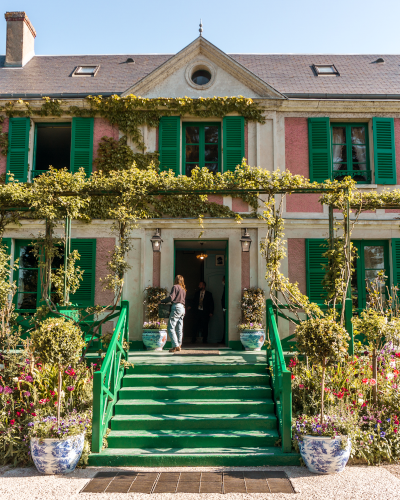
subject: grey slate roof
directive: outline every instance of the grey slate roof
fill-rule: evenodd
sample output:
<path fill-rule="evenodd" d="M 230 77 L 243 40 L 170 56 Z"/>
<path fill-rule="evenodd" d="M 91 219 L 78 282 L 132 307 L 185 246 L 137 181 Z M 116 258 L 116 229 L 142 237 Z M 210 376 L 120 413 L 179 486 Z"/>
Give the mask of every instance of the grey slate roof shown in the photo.
<path fill-rule="evenodd" d="M 230 56 L 280 92 L 290 97 L 349 97 L 400 98 L 400 55 L 328 55 L 232 54 Z M 72 97 L 81 95 L 96 94 L 108 95 L 123 92 L 173 56 L 160 54 L 138 55 L 116 55 L 36 56 L 21 69 L 4 68 L 5 56 L 0 56 L 0 97 L 12 97 L 57 96 Z M 75 67 L 82 64 L 91 65 L 101 65 L 96 77 L 70 77 Z M 335 64 L 341 76 L 315 76 L 311 68 L 312 64 Z M 383 57 L 386 63 L 373 63 L 379 57 Z M 136 63 L 125 63 L 127 57 L 132 57 Z"/>

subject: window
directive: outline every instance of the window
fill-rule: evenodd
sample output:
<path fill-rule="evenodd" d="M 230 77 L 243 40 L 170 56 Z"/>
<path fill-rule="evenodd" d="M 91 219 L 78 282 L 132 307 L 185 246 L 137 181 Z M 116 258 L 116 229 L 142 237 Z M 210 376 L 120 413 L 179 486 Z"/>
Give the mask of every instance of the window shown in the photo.
<path fill-rule="evenodd" d="M 333 174 L 333 179 L 342 180 L 345 176 L 350 176 L 359 183 L 371 183 L 371 173 L 369 164 L 368 143 L 368 131 L 366 124 L 339 124 L 331 123 L 331 130 Z"/>
<path fill-rule="evenodd" d="M 314 63 L 313 68 L 317 76 L 322 75 L 336 75 L 340 76 L 339 72 L 338 71 L 334 65 L 315 65 Z"/>
<path fill-rule="evenodd" d="M 219 123 L 183 123 L 183 153 L 182 155 L 185 175 L 190 176 L 193 169 L 197 166 L 201 168 L 206 167 L 213 173 L 220 171 L 221 157 L 221 127 Z"/>
<path fill-rule="evenodd" d="M 19 269 L 15 271 L 16 275 L 14 278 L 17 282 L 18 287 L 16 297 L 16 305 L 17 309 L 34 310 L 38 307 L 41 297 L 41 285 L 39 275 L 39 271 L 38 260 L 33 253 L 33 248 L 31 240 L 16 240 L 15 255 L 15 259 L 19 258 Z M 52 269 L 58 269 L 64 262 L 63 256 L 54 258 L 52 265 Z M 54 297 L 53 301 L 57 302 L 56 297 Z"/>
<path fill-rule="evenodd" d="M 73 76 L 92 77 L 96 76 L 97 73 L 99 69 L 99 66 L 79 66 L 77 67 L 76 67 L 72 75 Z"/>
<path fill-rule="evenodd" d="M 210 82 L 211 78 L 211 74 L 209 71 L 202 69 L 195 71 L 192 76 L 192 81 L 197 85 L 205 85 Z"/>
<path fill-rule="evenodd" d="M 57 169 L 70 168 L 71 144 L 71 123 L 43 124 L 36 124 L 35 137 L 35 145 L 33 167 L 33 178 L 49 170 L 50 165 Z"/>
<path fill-rule="evenodd" d="M 365 240 L 359 241 L 355 240 L 353 244 L 357 250 L 357 257 L 354 264 L 355 268 L 355 272 L 353 273 L 351 285 L 353 302 L 354 308 L 365 308 L 367 301 L 367 287 L 370 282 L 377 277 L 379 271 L 384 271 L 386 276 L 390 277 L 389 260 L 389 242 L 384 240 Z M 386 293 L 385 286 L 382 292 Z"/>

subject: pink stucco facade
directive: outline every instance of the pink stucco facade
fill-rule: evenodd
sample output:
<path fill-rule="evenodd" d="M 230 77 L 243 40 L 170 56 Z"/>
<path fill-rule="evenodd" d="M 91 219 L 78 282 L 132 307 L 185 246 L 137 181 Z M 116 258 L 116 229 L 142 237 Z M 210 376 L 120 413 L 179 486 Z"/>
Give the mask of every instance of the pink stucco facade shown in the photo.
<path fill-rule="evenodd" d="M 105 291 L 102 289 L 104 285 L 100 281 L 100 279 L 105 277 L 109 272 L 107 266 L 107 262 L 111 259 L 111 254 L 114 250 L 115 242 L 115 238 L 97 238 L 96 243 L 96 275 L 95 298 L 95 303 L 104 306 L 109 304 L 112 302 L 114 295 L 112 291 L 108 290 Z"/>
<path fill-rule="evenodd" d="M 223 205 L 223 196 L 219 195 L 208 195 L 207 198 L 209 202 L 212 202 L 221 205 Z"/>
<path fill-rule="evenodd" d="M 249 212 L 249 206 L 247 202 L 245 202 L 240 198 L 232 198 L 232 210 L 235 212 L 243 213 L 245 212 Z"/>
<path fill-rule="evenodd" d="M 304 177 L 309 178 L 309 161 L 308 138 L 308 125 L 307 118 L 285 118 L 285 169 L 288 170 L 293 174 L 303 175 Z M 323 213 L 323 206 L 318 202 L 319 195 L 315 194 L 305 195 L 303 194 L 294 194 L 286 196 L 286 212 L 312 212 Z"/>
<path fill-rule="evenodd" d="M 292 283 L 297 282 L 299 286 L 301 293 L 306 294 L 306 261 L 305 238 L 290 238 L 287 240 L 288 244 L 288 273 L 289 279 Z"/>
<path fill-rule="evenodd" d="M 0 152 L 0 175 L 6 173 L 6 169 L 7 159 L 5 155 L 2 155 Z M 2 131 L 3 133 L 7 133 L 9 129 L 9 119 L 10 118 L 6 117 L 2 125 Z"/>
<path fill-rule="evenodd" d="M 117 141 L 119 137 L 119 132 L 117 127 L 112 125 L 108 120 L 101 118 L 94 118 L 93 142 L 93 162 L 97 157 L 97 151 L 102 137 L 104 136 L 111 137 Z"/>

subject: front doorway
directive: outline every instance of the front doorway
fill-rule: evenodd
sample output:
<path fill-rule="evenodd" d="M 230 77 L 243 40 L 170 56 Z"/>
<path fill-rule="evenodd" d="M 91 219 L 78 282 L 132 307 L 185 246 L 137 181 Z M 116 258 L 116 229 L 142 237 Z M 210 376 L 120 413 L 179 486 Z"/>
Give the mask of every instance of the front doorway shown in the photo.
<path fill-rule="evenodd" d="M 180 273 L 184 278 L 187 290 L 186 303 L 186 312 L 183 330 L 183 346 L 188 347 L 220 347 L 228 345 L 227 333 L 228 303 L 228 241 L 202 240 L 186 240 L 184 241 L 175 241 L 175 263 L 174 276 Z M 211 293 L 214 306 L 212 315 L 208 320 L 208 326 L 202 319 L 199 310 L 198 290 L 200 282 L 206 282 L 206 291 Z M 209 307 L 209 300 L 207 306 Z"/>

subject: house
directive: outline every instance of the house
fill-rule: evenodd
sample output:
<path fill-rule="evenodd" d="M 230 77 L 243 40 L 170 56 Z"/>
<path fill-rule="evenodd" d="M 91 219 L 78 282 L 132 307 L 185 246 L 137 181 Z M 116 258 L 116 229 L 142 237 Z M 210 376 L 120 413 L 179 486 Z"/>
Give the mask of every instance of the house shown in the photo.
<path fill-rule="evenodd" d="M 171 169 L 178 175 L 189 175 L 195 164 L 217 172 L 235 169 L 244 156 L 248 164 L 272 171 L 288 170 L 316 181 L 339 179 L 349 175 L 355 179 L 360 189 L 371 191 L 398 187 L 400 172 L 400 55 L 226 54 L 201 36 L 175 54 L 148 54 L 52 56 L 35 56 L 34 51 L 35 30 L 24 12 L 6 12 L 7 38 L 6 56 L 0 56 L 0 98 L 3 103 L 20 99 L 33 103 L 42 102 L 42 98 L 63 99 L 70 105 L 83 106 L 87 96 L 135 95 L 151 99 L 156 98 L 245 96 L 264 107 L 264 123 L 248 121 L 234 112 L 224 117 L 169 116 L 161 118 L 159 127 L 142 126 L 141 131 L 147 152 L 160 151 L 160 169 Z M 263 223 L 253 217 L 247 218 L 244 224 L 252 245 L 245 247 L 241 242 L 245 227 L 228 218 L 205 218 L 202 240 L 197 219 L 164 217 L 141 221 L 133 231 L 134 247 L 130 254 L 124 297 L 130 304 L 130 337 L 133 349 L 142 350 L 143 290 L 148 286 L 171 287 L 175 274 L 183 274 L 187 283 L 189 296 L 193 295 L 199 281 L 204 280 L 215 298 L 215 313 L 209 324 L 209 341 L 236 350 L 242 349 L 236 325 L 241 321 L 239 303 L 244 287 L 265 287 L 265 265 L 258 249 L 267 232 Z M 9 134 L 8 156 L 0 156 L 0 174 L 12 174 L 21 182 L 30 182 L 52 165 L 57 168 L 67 167 L 75 172 L 81 166 L 90 175 L 103 135 L 118 140 L 124 133 L 103 117 L 74 117 L 64 116 L 5 117 L 1 132 Z M 287 197 L 285 203 L 286 235 L 288 240 L 287 257 L 284 263 L 284 273 L 315 301 L 321 301 L 323 271 L 321 241 L 328 236 L 328 208 L 318 202 L 319 194 L 294 194 Z M 400 258 L 398 210 L 380 210 L 362 214 L 352 236 L 359 253 L 351 288 L 358 308 L 366 307 L 365 281 L 384 268 L 391 282 L 399 281 Z M 102 289 L 98 279 L 107 273 L 106 262 L 116 240 L 110 233 L 110 221 L 94 220 L 89 224 L 72 222 L 72 246 L 82 254 L 80 265 L 85 271 L 83 286 L 74 299 L 81 306 L 107 303 L 109 296 Z M 19 310 L 33 311 L 39 302 L 38 281 L 30 279 L 36 268 L 29 256 L 29 244 L 43 226 L 40 222 L 26 221 L 19 227 L 8 227 L 5 235 L 14 259 L 20 258 L 20 274 L 17 304 Z M 253 208 L 236 197 L 211 195 L 208 199 L 248 216 Z M 152 239 L 155 234 L 162 236 L 161 252 L 153 252 Z M 189 339 L 193 322 L 188 315 L 185 336 Z M 281 324 L 280 337 L 289 335 L 288 325 Z M 127 142 L 134 152 L 141 152 L 131 137 Z M 226 313 L 221 303 L 226 280 Z M 201 253 L 208 255 L 206 259 L 196 258 Z"/>

